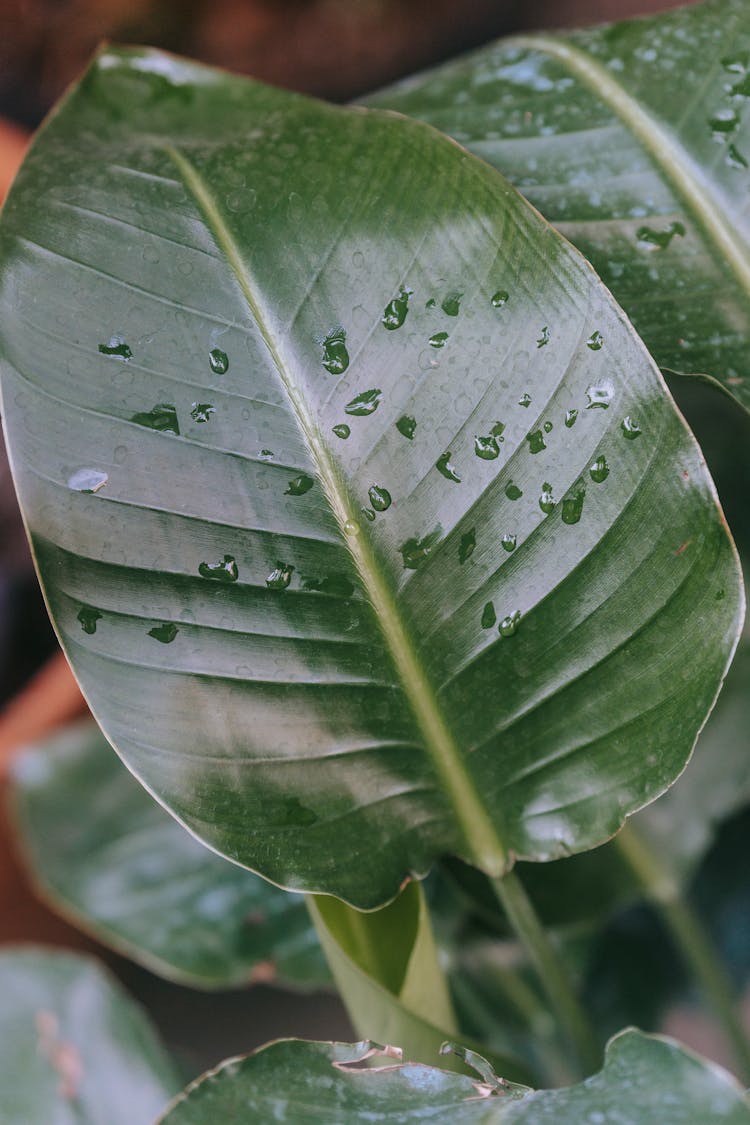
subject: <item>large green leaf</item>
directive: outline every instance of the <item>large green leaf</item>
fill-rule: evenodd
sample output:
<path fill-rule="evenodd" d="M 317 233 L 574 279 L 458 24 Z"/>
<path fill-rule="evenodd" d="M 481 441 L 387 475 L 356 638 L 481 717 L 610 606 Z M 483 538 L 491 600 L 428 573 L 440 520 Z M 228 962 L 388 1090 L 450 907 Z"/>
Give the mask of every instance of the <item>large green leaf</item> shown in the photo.
<path fill-rule="evenodd" d="M 152 52 L 107 50 L 42 130 L 8 200 L 2 223 L 3 394 L 11 455 L 25 514 L 60 637 L 105 731 L 136 773 L 177 816 L 214 848 L 288 887 L 331 892 L 362 908 L 391 899 L 408 873 L 424 873 L 437 854 L 456 853 L 497 876 L 518 856 L 542 860 L 598 844 L 674 779 L 715 696 L 738 632 L 742 609 L 738 569 L 701 456 L 643 347 L 590 268 L 493 170 L 419 123 L 383 114 L 333 108 Z"/>
<path fill-rule="evenodd" d="M 478 1122 L 523 1125 L 706 1125 L 744 1125 L 750 1121 L 750 1101 L 729 1074 L 669 1040 L 628 1030 L 610 1042 L 602 1072 L 566 1090 L 532 1092 L 498 1082 L 489 1066 L 476 1056 L 477 1076 L 474 1080 L 427 1066 L 384 1064 L 373 1070 L 356 1066 L 379 1050 L 370 1043 L 348 1044 L 278 1041 L 243 1059 L 231 1059 L 188 1088 L 161 1120 L 166 1125 L 207 1125 L 218 1120 L 267 1121 L 345 1125 L 358 1120 L 382 1120 L 398 1125 L 424 1120 L 449 1125 Z"/>
<path fill-rule="evenodd" d="M 370 104 L 391 107 L 435 124 L 502 171 L 589 259 L 621 303 L 661 367 L 715 377 L 727 391 L 750 409 L 750 228 L 746 203 L 750 177 L 750 14 L 746 0 L 711 0 L 669 13 L 568 34 L 515 36 L 369 98 Z"/>
<path fill-rule="evenodd" d="M 162 976 L 202 988 L 236 986 L 258 978 L 311 987 L 331 980 L 302 896 L 286 893 L 220 858 L 201 845 L 159 807 L 127 772 L 93 722 L 77 725 L 28 750 L 16 760 L 10 793 L 19 839 L 37 885 L 52 905 L 100 940 Z"/>
<path fill-rule="evenodd" d="M 4 1125 L 148 1125 L 180 1087 L 176 1072 L 146 1017 L 92 958 L 31 948 L 0 950 L 0 1119 Z"/>

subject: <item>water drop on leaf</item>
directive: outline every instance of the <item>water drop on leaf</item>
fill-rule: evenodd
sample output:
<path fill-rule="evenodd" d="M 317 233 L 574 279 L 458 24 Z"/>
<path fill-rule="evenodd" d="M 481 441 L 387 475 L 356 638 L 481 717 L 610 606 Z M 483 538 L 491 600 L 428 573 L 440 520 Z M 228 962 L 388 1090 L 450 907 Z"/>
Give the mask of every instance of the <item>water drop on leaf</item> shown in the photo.
<path fill-rule="evenodd" d="M 295 569 L 293 565 L 286 564 L 277 560 L 276 567 L 266 579 L 266 585 L 269 589 L 276 590 L 285 590 L 290 584 L 292 575 Z"/>
<path fill-rule="evenodd" d="M 234 583 L 238 580 L 238 569 L 235 558 L 229 554 L 225 554 L 223 560 L 211 565 L 203 561 L 198 568 L 198 572 L 202 577 L 214 580 L 224 584 Z"/>
<path fill-rule="evenodd" d="M 516 633 L 521 619 L 520 611 L 516 610 L 511 614 L 503 618 L 499 625 L 499 632 L 502 637 L 511 637 Z"/>
<path fill-rule="evenodd" d="M 108 473 L 91 468 L 81 468 L 72 473 L 68 479 L 68 487 L 75 491 L 88 494 L 93 494 L 99 491 L 108 481 Z"/>
<path fill-rule="evenodd" d="M 586 342 L 588 347 L 593 351 L 598 351 L 603 347 L 604 338 L 598 330 L 593 332 Z"/>
<path fill-rule="evenodd" d="M 392 299 L 386 306 L 382 319 L 382 323 L 385 328 L 389 330 L 394 330 L 402 326 L 408 312 L 408 300 L 413 291 L 402 286 L 398 296 Z"/>
<path fill-rule="evenodd" d="M 537 347 L 540 348 L 547 345 L 550 339 L 550 335 L 548 327 L 544 326 L 541 331 L 540 335 L 536 342 L 537 342 Z"/>
<path fill-rule="evenodd" d="M 89 635 L 95 634 L 97 627 L 97 621 L 101 619 L 102 615 L 100 611 L 88 606 L 82 606 L 77 615 L 77 619 L 81 625 L 83 632 Z"/>
<path fill-rule="evenodd" d="M 614 396 L 614 385 L 609 381 L 602 381 L 601 383 L 591 384 L 586 390 L 586 394 L 588 401 L 586 409 L 591 409 L 595 408 L 606 409 L 608 408 Z"/>
<path fill-rule="evenodd" d="M 525 408 L 529 407 L 532 401 L 531 395 L 527 391 L 518 399 L 518 405 L 519 405 Z"/>
<path fill-rule="evenodd" d="M 415 418 L 410 415 L 403 415 L 395 423 L 396 427 L 401 434 L 409 440 L 413 440 L 417 424 Z"/>
<path fill-rule="evenodd" d="M 609 467 L 605 456 L 600 454 L 591 465 L 589 469 L 590 476 L 595 483 L 602 483 L 609 476 Z"/>
<path fill-rule="evenodd" d="M 496 622 L 496 615 L 493 603 L 491 601 L 486 603 L 483 609 L 481 619 L 481 627 L 485 629 L 492 628 Z"/>
<path fill-rule="evenodd" d="M 461 483 L 461 478 L 456 471 L 450 460 L 451 456 L 451 452 L 446 450 L 438 459 L 435 466 L 440 473 L 448 480 L 457 483 Z"/>
<path fill-rule="evenodd" d="M 209 353 L 209 365 L 212 372 L 216 374 L 223 375 L 228 371 L 229 365 L 228 355 L 223 350 L 216 348 L 212 348 Z"/>
<path fill-rule="evenodd" d="M 585 490 L 581 485 L 575 492 L 568 496 L 563 498 L 562 505 L 562 521 L 569 525 L 573 525 L 579 522 L 582 512 L 585 496 Z"/>
<path fill-rule="evenodd" d="M 497 308 L 501 308 L 506 304 L 509 299 L 509 293 L 503 290 L 498 290 L 493 296 L 491 300 L 493 307 Z"/>
<path fill-rule="evenodd" d="M 180 629 L 172 622 L 162 624 L 153 628 L 148 631 L 148 635 L 158 641 L 164 644 L 170 644 L 175 638 Z"/>
<path fill-rule="evenodd" d="M 552 491 L 552 485 L 548 482 L 544 482 L 539 500 L 539 508 L 546 514 L 550 514 L 554 509 L 556 503 Z"/>
<path fill-rule="evenodd" d="M 564 423 L 567 428 L 571 428 L 575 423 L 577 419 L 578 415 L 577 409 L 573 408 L 567 410 L 565 416 Z"/>
<path fill-rule="evenodd" d="M 490 435 L 485 437 L 479 436 L 475 436 L 474 441 L 474 452 L 476 456 L 484 460 L 494 460 L 499 456 L 500 450 L 497 440 L 494 436 Z"/>
<path fill-rule="evenodd" d="M 636 439 L 642 432 L 638 423 L 629 416 L 627 416 L 622 420 L 621 427 L 622 431 L 625 437 L 630 440 Z"/>
<path fill-rule="evenodd" d="M 377 408 L 380 402 L 382 395 L 382 389 L 374 388 L 361 393 L 349 402 L 345 408 L 345 413 L 351 416 L 363 417 L 372 414 Z"/>
<path fill-rule="evenodd" d="M 387 489 L 374 484 L 369 488 L 368 493 L 371 505 L 375 511 L 384 512 L 391 506 L 392 500 L 391 496 Z"/>
<path fill-rule="evenodd" d="M 314 486 L 314 480 L 306 474 L 301 474 L 290 481 L 284 495 L 301 496 L 308 492 Z"/>
<path fill-rule="evenodd" d="M 148 412 L 137 413 L 130 418 L 132 422 L 158 432 L 172 433 L 179 436 L 180 431 L 175 406 L 171 404 L 161 403 L 156 405 Z"/>
<path fill-rule="evenodd" d="M 417 569 L 429 556 L 433 548 L 439 540 L 440 534 L 439 528 L 422 537 L 412 537 L 407 540 L 398 548 L 403 560 L 404 569 Z"/>
<path fill-rule="evenodd" d="M 214 406 L 210 404 L 194 402 L 192 405 L 191 414 L 192 419 L 197 423 L 206 423 L 215 410 Z"/>
<path fill-rule="evenodd" d="M 505 488 L 505 494 L 508 499 L 512 501 L 515 501 L 521 498 L 523 494 L 522 490 L 512 481 L 509 481 Z"/>
<path fill-rule="evenodd" d="M 332 430 L 335 435 L 341 439 L 346 439 L 350 436 L 351 430 L 349 426 L 345 423 L 341 423 L 333 426 Z"/>
<path fill-rule="evenodd" d="M 547 448 L 542 430 L 538 429 L 527 434 L 526 437 L 529 444 L 529 449 L 532 454 L 537 454 Z"/>
<path fill-rule="evenodd" d="M 436 349 L 442 349 L 449 337 L 447 332 L 439 332 L 430 337 L 429 342 L 430 346 Z"/>
<path fill-rule="evenodd" d="M 460 310 L 460 303 L 463 295 L 462 293 L 454 292 L 445 297 L 441 304 L 441 308 L 446 315 L 453 317 L 458 317 Z"/>
<path fill-rule="evenodd" d="M 346 332 L 340 328 L 330 333 L 323 341 L 323 353 L 322 364 L 329 373 L 337 375 L 342 374 L 349 367 L 349 357 L 346 345 Z"/>
<path fill-rule="evenodd" d="M 507 533 L 502 536 L 501 542 L 502 546 L 506 552 L 511 553 L 516 549 L 517 541 L 516 535 L 511 533 Z"/>
<path fill-rule="evenodd" d="M 133 353 L 128 345 L 121 336 L 115 336 L 111 337 L 108 343 L 98 345 L 99 352 L 104 355 L 121 359 L 126 361 L 131 358 Z"/>

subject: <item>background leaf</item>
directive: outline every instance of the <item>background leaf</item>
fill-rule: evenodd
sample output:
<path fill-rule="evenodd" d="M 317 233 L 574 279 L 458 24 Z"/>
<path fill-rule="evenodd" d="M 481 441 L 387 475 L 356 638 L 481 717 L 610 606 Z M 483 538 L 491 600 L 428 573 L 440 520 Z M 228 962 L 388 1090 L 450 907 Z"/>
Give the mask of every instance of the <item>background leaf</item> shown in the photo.
<path fill-rule="evenodd" d="M 172 1064 L 143 1013 L 121 990 L 93 959 L 68 953 L 6 948 L 0 951 L 0 1117 L 8 1125 L 26 1125 L 35 1122 L 56 1125 L 149 1125 L 180 1086 Z"/>
<path fill-rule="evenodd" d="M 166 814 L 125 769 L 94 723 L 81 723 L 26 751 L 16 760 L 10 795 L 21 844 L 37 886 L 51 905 L 107 945 L 162 976 L 200 988 L 221 988 L 247 983 L 255 979 L 311 987 L 330 982 L 330 976 L 302 897 L 284 892 L 213 854 Z"/>
<path fill-rule="evenodd" d="M 714 698 L 733 647 L 742 611 L 737 567 L 701 457 L 642 346 L 589 267 L 491 170 L 417 122 L 319 104 L 154 53 L 106 51 L 38 137 L 3 215 L 3 393 L 12 459 L 48 598 L 63 644 L 107 734 L 139 776 L 174 813 L 214 848 L 288 887 L 331 892 L 362 908 L 383 904 L 410 873 L 423 874 L 437 855 L 454 852 L 496 875 L 516 856 L 545 860 L 598 844 L 674 779 Z"/>
<path fill-rule="evenodd" d="M 729 1074 L 667 1039 L 646 1036 L 630 1029 L 610 1042 L 602 1072 L 570 1089 L 524 1093 L 519 1087 L 491 1095 L 488 1084 L 480 1091 L 480 1075 L 473 1079 L 424 1066 L 386 1064 L 373 1071 L 356 1067 L 372 1050 L 369 1042 L 354 1045 L 279 1041 L 244 1059 L 231 1059 L 187 1089 L 161 1121 L 166 1125 L 198 1125 L 248 1112 L 282 1121 L 319 1121 L 337 1125 L 375 1114 L 398 1125 L 414 1121 L 508 1123 L 515 1125 L 579 1125 L 583 1122 L 599 1125 L 612 1121 L 624 1125 L 743 1125 L 750 1120 L 750 1102 Z"/>
<path fill-rule="evenodd" d="M 369 104 L 398 110 L 434 124 L 504 173 L 586 256 L 618 299 L 661 367 L 712 376 L 746 408 L 750 408 L 750 233 L 746 204 L 750 175 L 750 16 L 745 0 L 711 0 L 663 14 L 568 34 L 511 37 L 370 97 Z"/>

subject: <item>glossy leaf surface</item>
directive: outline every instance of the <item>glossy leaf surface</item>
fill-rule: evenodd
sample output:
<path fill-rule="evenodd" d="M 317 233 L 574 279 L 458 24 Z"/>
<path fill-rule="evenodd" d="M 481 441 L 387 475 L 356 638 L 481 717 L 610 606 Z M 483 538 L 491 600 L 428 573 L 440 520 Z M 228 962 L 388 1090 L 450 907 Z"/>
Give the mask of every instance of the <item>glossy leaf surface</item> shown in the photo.
<path fill-rule="evenodd" d="M 6 1125 L 101 1125 L 150 1125 L 179 1087 L 176 1071 L 143 1013 L 121 990 L 94 960 L 80 955 L 30 948 L 5 948 L 0 953 L 0 1117 Z"/>
<path fill-rule="evenodd" d="M 720 683 L 742 616 L 737 567 L 701 457 L 638 338 L 588 266 L 494 171 L 421 124 L 387 115 L 333 108 L 149 51 L 106 51 L 38 137 L 3 214 L 3 395 L 12 461 L 49 602 L 62 640 L 102 726 L 136 773 L 177 816 L 214 848 L 288 887 L 331 892 L 360 907 L 379 906 L 441 854 L 455 853 L 497 875 L 518 855 L 541 860 L 597 845 L 679 773 Z"/>
<path fill-rule="evenodd" d="M 750 408 L 750 222 L 746 203 L 750 178 L 750 12 L 744 0 L 712 0 L 660 15 L 573 33 L 512 37 L 374 96 L 370 104 L 390 107 L 433 123 L 504 173 L 543 214 L 583 252 L 618 299 L 662 368 L 714 377 L 746 407 Z"/>
<path fill-rule="evenodd" d="M 329 1125 L 345 1125 L 356 1120 L 384 1120 L 399 1125 L 420 1121 L 443 1123 L 512 1123 L 516 1125 L 609 1125 L 733 1125 L 750 1123 L 750 1102 L 728 1073 L 681 1048 L 676 1042 L 629 1030 L 610 1042 L 603 1071 L 582 1083 L 565 1090 L 531 1092 L 497 1085 L 490 1068 L 477 1059 L 480 1069 L 475 1080 L 427 1066 L 384 1064 L 373 1071 L 355 1066 L 371 1053 L 372 1044 L 307 1043 L 290 1040 L 277 1042 L 244 1059 L 230 1060 L 190 1087 L 162 1119 L 164 1125 L 206 1125 L 219 1119 L 272 1120 L 282 1122 L 325 1122 Z"/>
<path fill-rule="evenodd" d="M 19 839 L 33 878 L 51 905 L 103 942 L 162 976 L 197 987 L 221 988 L 261 979 L 310 987 L 331 981 L 302 897 L 285 892 L 213 854 L 166 814 L 126 770 L 93 722 L 76 726 L 23 753 L 15 765 L 11 797 Z"/>

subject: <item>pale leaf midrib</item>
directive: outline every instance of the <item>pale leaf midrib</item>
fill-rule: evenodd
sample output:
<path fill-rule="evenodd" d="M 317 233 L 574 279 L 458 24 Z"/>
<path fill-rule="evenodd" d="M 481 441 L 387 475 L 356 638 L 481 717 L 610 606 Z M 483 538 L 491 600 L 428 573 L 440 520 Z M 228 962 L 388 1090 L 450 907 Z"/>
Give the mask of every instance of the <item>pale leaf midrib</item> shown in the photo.
<path fill-rule="evenodd" d="M 328 452 L 325 442 L 282 354 L 282 342 L 275 337 L 258 294 L 258 286 L 206 183 L 186 156 L 172 145 L 164 148 L 177 167 L 233 273 L 284 387 L 319 474 L 324 492 L 369 597 L 402 686 L 423 736 L 426 749 L 467 846 L 469 858 L 489 874 L 499 877 L 507 866 L 506 850 L 462 759 L 461 753 L 439 709 L 433 689 L 420 664 L 365 534 L 345 535 L 345 524 L 357 520 L 346 487 Z"/>
<path fill-rule="evenodd" d="M 706 237 L 715 245 L 749 299 L 750 295 L 750 253 L 742 232 L 727 222 L 714 200 L 711 182 L 673 132 L 664 126 L 618 83 L 599 62 L 572 44 L 544 35 L 512 36 L 503 42 L 508 46 L 537 51 L 552 57 L 561 62 L 596 94 L 630 131 L 648 153 L 678 197 L 683 202 Z"/>

